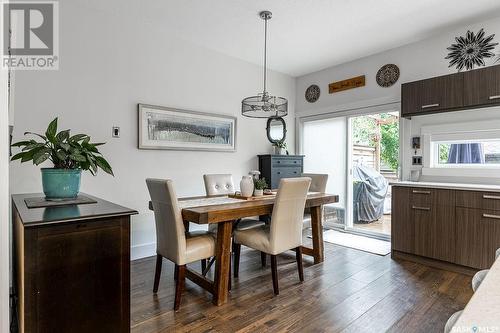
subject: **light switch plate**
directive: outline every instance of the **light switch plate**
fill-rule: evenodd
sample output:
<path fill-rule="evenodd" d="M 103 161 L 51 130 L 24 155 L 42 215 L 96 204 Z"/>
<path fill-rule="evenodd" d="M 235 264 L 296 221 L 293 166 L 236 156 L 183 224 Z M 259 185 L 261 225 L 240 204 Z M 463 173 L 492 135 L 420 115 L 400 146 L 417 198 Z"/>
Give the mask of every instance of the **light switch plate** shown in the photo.
<path fill-rule="evenodd" d="M 412 159 L 412 165 L 422 165 L 422 156 L 413 156 Z"/>
<path fill-rule="evenodd" d="M 113 125 L 112 132 L 112 137 L 117 138 L 121 137 L 120 136 L 120 127 L 114 126 Z"/>

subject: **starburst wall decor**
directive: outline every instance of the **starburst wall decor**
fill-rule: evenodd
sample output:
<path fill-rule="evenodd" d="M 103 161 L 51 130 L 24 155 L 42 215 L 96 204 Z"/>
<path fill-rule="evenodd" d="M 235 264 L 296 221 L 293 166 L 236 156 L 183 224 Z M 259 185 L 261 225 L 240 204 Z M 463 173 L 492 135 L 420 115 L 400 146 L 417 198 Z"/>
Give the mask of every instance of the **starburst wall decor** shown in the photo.
<path fill-rule="evenodd" d="M 456 66 L 457 70 L 460 71 L 465 68 L 467 70 L 471 70 L 475 67 L 485 66 L 484 58 L 490 58 L 496 55 L 492 52 L 499 43 L 492 43 L 495 34 L 485 37 L 484 29 L 480 29 L 478 33 L 474 35 L 474 32 L 468 31 L 465 36 L 455 37 L 456 43 L 447 48 L 447 50 L 451 51 L 444 59 L 450 59 L 449 67 Z"/>

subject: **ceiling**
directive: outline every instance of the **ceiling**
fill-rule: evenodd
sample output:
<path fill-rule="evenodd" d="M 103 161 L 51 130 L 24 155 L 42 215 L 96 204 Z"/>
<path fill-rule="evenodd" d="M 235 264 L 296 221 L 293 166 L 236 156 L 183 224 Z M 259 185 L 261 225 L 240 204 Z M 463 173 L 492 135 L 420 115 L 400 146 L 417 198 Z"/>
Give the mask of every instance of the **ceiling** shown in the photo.
<path fill-rule="evenodd" d="M 213 50 L 256 64 L 262 64 L 263 54 L 263 22 L 257 14 L 262 10 L 272 10 L 273 17 L 269 24 L 268 64 L 270 68 L 294 76 L 299 76 L 423 39 L 459 25 L 468 24 L 495 17 L 500 16 L 500 1 L 495 0 L 346 0 L 177 0 L 119 1 L 86 0 L 86 4 L 115 12 L 126 11 L 143 20 L 161 25 L 181 38 Z"/>

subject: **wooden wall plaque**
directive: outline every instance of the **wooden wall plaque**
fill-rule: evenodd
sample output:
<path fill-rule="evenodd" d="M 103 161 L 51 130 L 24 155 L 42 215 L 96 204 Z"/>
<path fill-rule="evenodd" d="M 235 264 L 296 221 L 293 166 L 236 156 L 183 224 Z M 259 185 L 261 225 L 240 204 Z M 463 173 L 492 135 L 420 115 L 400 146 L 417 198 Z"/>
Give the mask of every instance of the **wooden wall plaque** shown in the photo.
<path fill-rule="evenodd" d="M 365 86 L 365 75 L 364 75 L 344 80 L 335 82 L 329 84 L 329 92 L 330 94 L 342 91 L 360 87 Z"/>

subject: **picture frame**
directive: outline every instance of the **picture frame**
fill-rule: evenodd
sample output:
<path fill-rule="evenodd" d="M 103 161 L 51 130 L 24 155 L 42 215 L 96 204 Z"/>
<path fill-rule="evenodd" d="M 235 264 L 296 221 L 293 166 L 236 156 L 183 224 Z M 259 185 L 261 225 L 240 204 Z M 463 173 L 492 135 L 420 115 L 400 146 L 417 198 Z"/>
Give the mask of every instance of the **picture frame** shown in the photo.
<path fill-rule="evenodd" d="M 237 118 L 229 115 L 193 111 L 139 103 L 138 106 L 138 149 L 154 149 L 200 151 L 236 152 L 236 140 Z"/>

